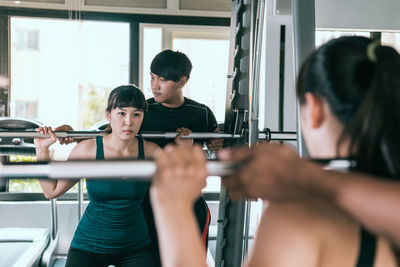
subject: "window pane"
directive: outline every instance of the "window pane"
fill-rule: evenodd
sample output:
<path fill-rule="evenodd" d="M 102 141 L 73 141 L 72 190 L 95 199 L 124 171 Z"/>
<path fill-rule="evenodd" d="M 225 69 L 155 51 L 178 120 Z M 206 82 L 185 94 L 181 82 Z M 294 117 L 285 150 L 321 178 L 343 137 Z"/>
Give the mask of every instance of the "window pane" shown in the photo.
<path fill-rule="evenodd" d="M 329 40 L 343 36 L 363 36 L 369 38 L 370 38 L 370 32 L 364 31 L 355 31 L 357 32 L 349 31 L 344 31 L 324 30 L 318 30 L 315 32 L 316 46 L 317 47 L 318 47 L 329 41 Z"/>
<path fill-rule="evenodd" d="M 173 38 L 173 49 L 185 53 L 191 60 L 193 67 L 192 73 L 188 83 L 183 90 L 184 95 L 199 102 L 207 105 L 214 113 L 218 122 L 223 122 L 225 115 L 226 89 L 229 53 L 229 40 L 202 39 L 186 38 Z"/>
<path fill-rule="evenodd" d="M 86 129 L 100 120 L 104 119 L 105 102 L 109 91 L 115 86 L 129 83 L 129 25 L 125 23 L 117 23 L 45 19 L 11 18 L 11 116 L 21 116 L 35 119 L 47 125 L 56 126 L 63 124 L 69 124 L 75 129 Z"/>
<path fill-rule="evenodd" d="M 142 61 L 143 59 L 142 66 L 142 75 L 141 82 L 142 80 L 141 88 L 145 95 L 146 99 L 153 97 L 152 91 L 150 85 L 150 66 L 153 59 L 162 49 L 162 28 L 158 27 L 143 27 L 143 43 L 142 56 L 143 54 Z"/>
<path fill-rule="evenodd" d="M 396 32 L 383 32 L 381 36 L 381 40 L 383 45 L 386 45 L 394 47 L 400 54 L 400 33 Z"/>
<path fill-rule="evenodd" d="M 11 39 L 11 78 L 10 101 L 10 115 L 34 119 L 46 125 L 56 127 L 65 124 L 71 125 L 75 130 L 83 130 L 104 119 L 104 113 L 107 97 L 111 89 L 119 85 L 129 83 L 129 24 L 92 21 L 79 21 L 55 19 L 45 19 L 12 17 L 10 33 Z M 65 160 L 74 145 L 64 146 L 54 144 L 51 148 L 52 157 L 57 160 Z M 38 190 L 38 182 L 24 181 L 17 184 L 10 183 L 9 188 L 14 191 L 23 190 L 33 191 Z"/>

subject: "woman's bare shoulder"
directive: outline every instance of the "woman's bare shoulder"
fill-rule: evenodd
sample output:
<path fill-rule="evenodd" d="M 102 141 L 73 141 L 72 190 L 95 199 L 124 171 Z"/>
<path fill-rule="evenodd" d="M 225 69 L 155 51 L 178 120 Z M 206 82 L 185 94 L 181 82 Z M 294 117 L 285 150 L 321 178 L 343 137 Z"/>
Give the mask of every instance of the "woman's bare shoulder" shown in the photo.
<path fill-rule="evenodd" d="M 70 154 L 68 159 L 70 160 L 79 159 L 94 159 L 96 156 L 96 140 L 94 139 L 88 139 L 90 140 L 85 140 L 78 143 L 73 149 Z"/>
<path fill-rule="evenodd" d="M 287 202 L 283 203 L 270 203 L 263 213 L 257 233 L 254 248 L 249 258 L 247 266 L 277 266 L 282 267 L 297 266 L 301 267 L 306 266 L 318 266 L 318 257 L 319 243 L 313 227 L 314 223 L 312 218 L 315 214 L 309 207 L 300 202 Z"/>
<path fill-rule="evenodd" d="M 152 142 L 146 141 L 144 139 L 144 149 L 146 158 L 153 158 L 155 153 L 161 149 L 158 145 Z"/>
<path fill-rule="evenodd" d="M 273 222 L 288 224 L 292 229 L 296 229 L 304 231 L 304 227 L 310 231 L 314 230 L 310 226 L 310 222 L 315 222 L 319 221 L 325 217 L 321 212 L 321 211 L 329 213 L 320 207 L 319 203 L 313 203 L 312 200 L 307 200 L 305 201 L 294 201 L 278 203 L 272 203 L 267 207 L 265 211 L 265 215 L 268 219 L 268 221 Z"/>

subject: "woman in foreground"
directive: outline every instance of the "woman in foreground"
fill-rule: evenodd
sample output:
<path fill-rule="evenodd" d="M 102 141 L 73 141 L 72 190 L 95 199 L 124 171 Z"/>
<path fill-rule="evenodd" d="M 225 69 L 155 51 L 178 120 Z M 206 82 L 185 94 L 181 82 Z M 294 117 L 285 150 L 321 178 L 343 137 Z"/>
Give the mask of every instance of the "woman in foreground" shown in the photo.
<path fill-rule="evenodd" d="M 394 177 L 398 176 L 400 169 L 398 165 L 400 152 L 396 139 L 400 134 L 397 124 L 400 120 L 400 112 L 396 112 L 400 103 L 400 56 L 393 48 L 381 46 L 369 39 L 361 37 L 344 37 L 328 42 L 311 55 L 302 67 L 297 85 L 297 93 L 301 104 L 300 115 L 303 134 L 310 156 L 326 160 L 338 158 L 346 158 L 356 161 L 356 170 L 379 176 Z M 397 266 L 392 248 L 385 238 L 369 233 L 356 221 L 332 204 L 311 195 L 300 198 L 295 201 L 271 203 L 264 213 L 260 223 L 254 247 L 247 260 L 246 266 L 369 266 L 381 267 Z M 198 193 L 205 172 L 204 168 L 186 159 L 199 153 L 195 151 L 186 151 L 186 157 L 171 161 L 166 154 L 174 153 L 185 148 L 172 148 L 158 156 L 159 171 L 152 189 L 152 201 L 158 203 L 165 189 L 167 180 L 171 191 L 171 183 L 176 179 L 186 179 L 188 185 L 186 190 L 182 187 L 175 189 Z M 173 258 L 173 246 L 169 246 L 168 257 L 163 257 L 163 246 L 161 246 L 163 261 L 167 266 L 185 266 L 194 264 L 205 267 L 205 254 L 200 254 L 187 245 Z M 174 233 L 174 224 L 166 224 L 162 211 L 176 205 L 183 205 L 184 200 L 174 197 L 175 201 L 171 201 L 156 211 L 156 220 L 163 221 L 164 229 L 158 235 L 163 236 L 167 232 Z M 185 223 L 188 231 L 184 232 L 175 231 L 176 235 L 197 244 L 197 239 L 191 237 L 189 223 Z M 189 212 L 185 215 L 176 217 L 189 217 Z M 181 194 L 177 190 L 173 196 Z"/>

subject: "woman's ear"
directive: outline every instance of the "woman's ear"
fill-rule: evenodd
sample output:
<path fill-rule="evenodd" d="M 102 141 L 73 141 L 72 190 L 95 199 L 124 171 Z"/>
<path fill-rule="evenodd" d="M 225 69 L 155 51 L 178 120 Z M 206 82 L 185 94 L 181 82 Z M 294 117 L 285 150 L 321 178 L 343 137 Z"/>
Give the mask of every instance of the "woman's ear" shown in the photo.
<path fill-rule="evenodd" d="M 105 112 L 105 116 L 108 121 L 110 122 L 111 120 L 111 113 L 106 110 Z"/>
<path fill-rule="evenodd" d="M 321 127 L 325 119 L 324 102 L 322 98 L 321 97 L 311 93 L 307 92 L 305 95 L 306 114 L 308 123 L 309 122 L 310 127 L 315 129 Z"/>

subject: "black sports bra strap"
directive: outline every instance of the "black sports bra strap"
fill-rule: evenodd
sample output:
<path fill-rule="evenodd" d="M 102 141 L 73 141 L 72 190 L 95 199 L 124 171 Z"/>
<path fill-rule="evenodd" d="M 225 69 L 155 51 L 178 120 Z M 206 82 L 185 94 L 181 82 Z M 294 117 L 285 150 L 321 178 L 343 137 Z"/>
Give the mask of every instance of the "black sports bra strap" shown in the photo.
<path fill-rule="evenodd" d="M 375 258 L 376 250 L 376 245 L 377 239 L 375 235 L 373 235 L 361 227 L 360 246 L 359 256 L 357 262 L 356 267 L 373 267 Z"/>
<path fill-rule="evenodd" d="M 145 159 L 144 146 L 144 144 L 143 140 L 141 136 L 137 136 L 138 144 L 138 159 Z"/>
<path fill-rule="evenodd" d="M 103 141 L 103 137 L 101 136 L 97 136 L 96 139 L 96 160 L 103 160 L 104 158 Z"/>

